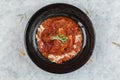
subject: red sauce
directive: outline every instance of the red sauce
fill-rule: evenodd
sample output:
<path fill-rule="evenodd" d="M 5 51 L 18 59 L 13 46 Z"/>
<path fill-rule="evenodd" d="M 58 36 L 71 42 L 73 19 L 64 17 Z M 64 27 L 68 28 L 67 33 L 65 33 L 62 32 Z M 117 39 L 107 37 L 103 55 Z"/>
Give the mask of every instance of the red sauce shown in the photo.
<path fill-rule="evenodd" d="M 40 25 L 40 26 L 37 31 L 36 36 L 38 48 L 42 55 L 46 58 L 53 62 L 58 63 L 56 64 L 61 64 L 63 62 L 67 61 L 71 59 L 81 50 L 82 44 L 82 32 L 77 23 L 71 19 L 63 16 L 58 16 L 60 17 L 55 17 L 49 18 L 43 21 Z"/>

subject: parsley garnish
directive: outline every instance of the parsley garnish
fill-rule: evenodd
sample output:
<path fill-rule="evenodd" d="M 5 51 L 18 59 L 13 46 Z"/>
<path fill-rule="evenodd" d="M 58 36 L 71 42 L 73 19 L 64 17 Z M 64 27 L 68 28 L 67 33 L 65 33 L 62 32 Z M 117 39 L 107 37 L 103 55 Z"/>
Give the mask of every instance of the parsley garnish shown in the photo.
<path fill-rule="evenodd" d="M 63 35 L 57 35 L 52 37 L 52 39 L 55 39 L 61 41 L 62 45 L 63 44 L 67 41 L 68 37 L 67 37 L 62 34 Z"/>

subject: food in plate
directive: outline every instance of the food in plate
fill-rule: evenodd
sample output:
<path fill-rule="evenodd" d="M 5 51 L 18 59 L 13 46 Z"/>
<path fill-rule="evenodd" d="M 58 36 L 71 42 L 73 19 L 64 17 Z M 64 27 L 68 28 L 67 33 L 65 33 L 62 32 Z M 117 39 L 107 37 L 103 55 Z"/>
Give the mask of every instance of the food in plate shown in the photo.
<path fill-rule="evenodd" d="M 82 31 L 78 24 L 73 20 L 70 18 L 63 16 L 56 16 L 58 17 L 53 17 L 45 19 L 39 26 L 36 33 L 36 41 L 38 48 L 39 52 L 46 58 L 52 62 L 59 64 L 61 64 L 66 61 L 70 60 L 76 56 L 79 52 L 81 50 L 82 46 L 83 42 L 82 44 L 83 38 Z"/>

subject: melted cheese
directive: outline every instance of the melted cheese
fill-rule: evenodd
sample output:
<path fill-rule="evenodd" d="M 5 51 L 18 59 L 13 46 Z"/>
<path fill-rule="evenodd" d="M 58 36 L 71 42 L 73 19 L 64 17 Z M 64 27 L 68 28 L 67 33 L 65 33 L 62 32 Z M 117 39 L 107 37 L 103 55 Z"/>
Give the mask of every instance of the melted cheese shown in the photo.
<path fill-rule="evenodd" d="M 40 29 L 43 31 L 45 28 L 41 25 L 40 24 Z"/>
<path fill-rule="evenodd" d="M 40 27 L 38 29 L 39 32 L 41 32 L 45 29 L 41 24 Z"/>
<path fill-rule="evenodd" d="M 75 43 L 73 46 L 74 50 L 76 47 Z"/>
<path fill-rule="evenodd" d="M 76 54 L 76 52 L 74 50 L 68 53 L 70 56 L 75 56 Z"/>
<path fill-rule="evenodd" d="M 76 35 L 75 38 L 75 43 L 79 41 L 81 41 L 82 37 L 82 35 L 78 34 L 80 35 Z"/>
<path fill-rule="evenodd" d="M 72 56 L 75 56 L 77 54 L 74 50 L 68 53 L 64 53 L 66 54 L 60 56 L 56 56 L 52 54 L 50 54 L 49 53 L 48 58 L 52 60 L 52 62 L 55 62 L 56 63 L 60 60 L 66 57 L 69 58 Z"/>
<path fill-rule="evenodd" d="M 37 41 L 40 41 L 40 39 L 37 34 L 36 37 Z"/>
<path fill-rule="evenodd" d="M 37 34 L 36 37 L 37 41 L 40 41 L 40 47 L 43 48 L 44 43 L 41 41 L 40 36 L 39 38 Z M 41 37 L 41 34 L 45 28 L 41 25 L 40 26 L 38 29 L 38 31 Z"/>

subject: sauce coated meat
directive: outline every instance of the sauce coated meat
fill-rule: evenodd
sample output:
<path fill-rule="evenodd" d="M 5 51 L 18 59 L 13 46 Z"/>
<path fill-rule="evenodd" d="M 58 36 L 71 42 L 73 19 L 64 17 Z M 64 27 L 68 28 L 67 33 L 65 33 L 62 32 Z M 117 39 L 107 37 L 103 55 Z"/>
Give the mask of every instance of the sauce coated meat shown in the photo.
<path fill-rule="evenodd" d="M 82 44 L 82 32 L 77 23 L 71 19 L 63 16 L 57 16 L 59 17 L 55 17 L 49 18 L 47 19 L 42 22 L 37 30 L 36 37 L 37 45 L 39 50 L 43 56 L 52 62 L 54 62 L 58 64 L 60 64 L 71 59 L 76 56 L 79 51 L 81 50 Z"/>

